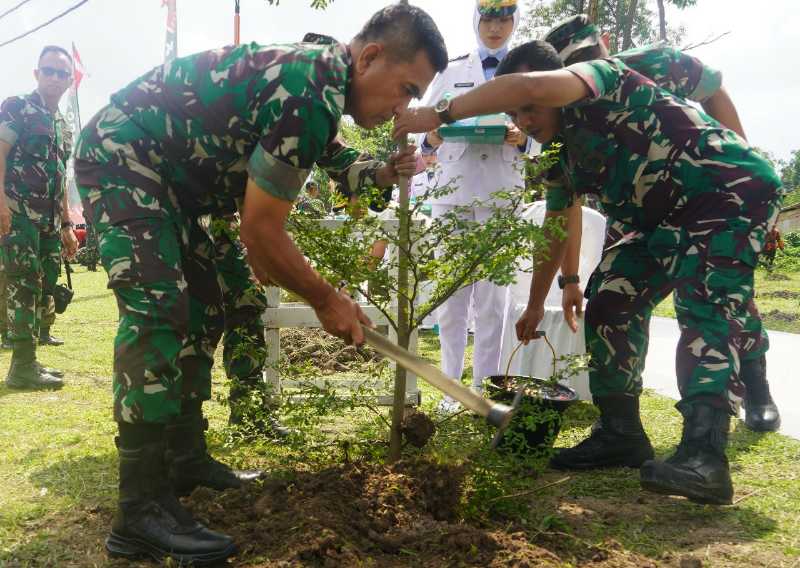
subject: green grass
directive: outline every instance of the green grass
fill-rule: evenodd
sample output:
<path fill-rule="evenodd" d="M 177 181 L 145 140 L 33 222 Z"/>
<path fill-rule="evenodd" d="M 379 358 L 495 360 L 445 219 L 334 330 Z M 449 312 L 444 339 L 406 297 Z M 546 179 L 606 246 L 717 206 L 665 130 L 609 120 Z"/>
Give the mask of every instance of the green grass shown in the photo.
<path fill-rule="evenodd" d="M 681 558 L 689 553 L 711 566 L 800 566 L 800 442 L 778 435 L 755 435 L 738 424 L 731 437 L 730 457 L 739 504 L 719 509 L 641 492 L 634 469 L 565 474 L 540 468 L 523 471 L 496 469 L 491 488 L 473 476 L 468 492 L 494 490 L 497 500 L 478 504 L 470 521 L 503 530 L 524 532 L 531 541 L 557 552 L 567 566 L 641 566 L 645 560 L 653 565 L 678 566 Z M 116 453 L 112 439 L 116 429 L 111 416 L 111 361 L 117 313 L 113 296 L 105 287 L 105 274 L 80 271 L 74 277 L 76 297 L 66 314 L 58 318 L 52 333 L 67 340 L 65 346 L 39 349 L 42 363 L 66 370 L 66 387 L 60 392 L 16 392 L 0 386 L 0 566 L 109 566 L 101 545 L 113 514 L 116 489 Z M 313 468 L 342 461 L 341 444 L 286 448 L 261 440 L 249 443 L 232 440 L 225 425 L 227 409 L 216 401 L 209 402 L 212 450 L 231 464 L 272 469 L 288 467 Z M 485 447 L 485 432 L 480 423 L 465 415 L 443 424 L 440 433 L 422 453 L 443 461 L 460 461 Z M 671 401 L 648 393 L 643 399 L 643 420 L 659 455 L 667 455 L 680 438 L 680 418 Z M 325 421 L 321 443 L 332 436 L 365 443 L 385 435 L 385 425 L 370 411 L 362 410 Z M 597 412 L 582 402 L 571 409 L 557 446 L 572 444 L 585 436 Z M 437 362 L 439 345 L 432 333 L 422 335 L 421 353 Z M 424 409 L 431 410 L 439 394 L 423 384 Z M 369 443 L 359 452 L 380 458 L 385 448 Z M 218 365 L 214 377 L 214 390 L 224 397 L 224 383 Z M 0 352 L 0 374 L 6 372 L 11 354 Z M 774 283 L 759 282 L 768 291 Z M 516 499 L 507 496 L 528 491 Z M 795 275 L 790 286 L 799 286 Z"/>
<path fill-rule="evenodd" d="M 795 333 L 800 333 L 800 272 L 788 273 L 781 273 L 777 272 L 771 277 L 763 270 L 757 270 L 756 275 L 756 304 L 767 329 Z M 654 315 L 658 316 L 675 318 L 675 311 L 672 296 L 668 296 L 654 311 Z"/>

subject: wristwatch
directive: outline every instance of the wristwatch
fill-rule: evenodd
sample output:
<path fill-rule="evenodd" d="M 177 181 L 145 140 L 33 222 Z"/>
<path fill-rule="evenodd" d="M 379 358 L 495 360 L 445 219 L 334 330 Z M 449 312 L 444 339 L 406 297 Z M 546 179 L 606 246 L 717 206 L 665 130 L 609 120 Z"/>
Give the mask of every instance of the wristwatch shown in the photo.
<path fill-rule="evenodd" d="M 61 229 L 72 228 L 74 228 L 75 224 L 71 221 L 66 221 L 61 223 Z"/>
<path fill-rule="evenodd" d="M 444 124 L 450 124 L 456 121 L 450 114 L 450 110 L 452 99 L 450 98 L 442 98 L 436 104 L 434 108 L 440 120 Z"/>
<path fill-rule="evenodd" d="M 577 274 L 575 275 L 570 275 L 566 276 L 560 275 L 558 277 L 558 282 L 559 288 L 563 290 L 567 284 L 577 284 L 580 282 L 580 278 Z"/>

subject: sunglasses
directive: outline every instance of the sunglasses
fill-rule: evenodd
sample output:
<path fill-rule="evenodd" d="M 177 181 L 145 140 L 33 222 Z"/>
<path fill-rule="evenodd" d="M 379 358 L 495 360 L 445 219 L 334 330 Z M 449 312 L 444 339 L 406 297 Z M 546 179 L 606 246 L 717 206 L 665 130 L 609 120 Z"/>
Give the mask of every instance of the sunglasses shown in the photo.
<path fill-rule="evenodd" d="M 58 77 L 58 79 L 63 80 L 69 79 L 71 76 L 70 72 L 46 66 L 39 68 L 39 71 L 47 77 L 51 77 L 54 75 Z"/>

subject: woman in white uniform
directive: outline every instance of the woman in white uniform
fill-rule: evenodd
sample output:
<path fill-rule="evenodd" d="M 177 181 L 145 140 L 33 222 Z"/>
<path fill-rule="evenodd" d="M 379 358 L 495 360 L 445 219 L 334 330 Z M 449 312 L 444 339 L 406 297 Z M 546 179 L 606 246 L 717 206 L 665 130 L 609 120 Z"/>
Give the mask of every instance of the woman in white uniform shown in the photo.
<path fill-rule="evenodd" d="M 440 184 L 454 183 L 459 186 L 456 191 L 431 202 L 433 218 L 439 217 L 456 206 L 468 205 L 477 199 L 488 203 L 496 191 L 522 186 L 523 182 L 519 160 L 527 148 L 527 137 L 509 123 L 504 144 L 473 144 L 444 141 L 436 131 L 426 134 L 421 145 L 436 148 L 440 169 Z M 438 310 L 443 372 L 454 379 L 460 380 L 464 369 L 464 359 L 471 301 L 475 312 L 475 325 L 472 386 L 479 389 L 484 377 L 499 373 L 505 289 L 484 280 L 459 290 Z M 508 45 L 521 17 L 515 0 L 478 0 L 475 7 L 474 24 L 477 41 L 476 49 L 468 54 L 451 60 L 448 68 L 436 77 L 425 97 L 427 104 L 433 104 L 448 95 L 457 96 L 490 80 L 500 62 L 508 51 Z M 473 221 L 486 220 L 491 214 L 491 208 L 486 206 L 472 208 L 470 215 Z M 440 405 L 440 411 L 451 412 L 459 409 L 456 402 L 446 397 Z"/>

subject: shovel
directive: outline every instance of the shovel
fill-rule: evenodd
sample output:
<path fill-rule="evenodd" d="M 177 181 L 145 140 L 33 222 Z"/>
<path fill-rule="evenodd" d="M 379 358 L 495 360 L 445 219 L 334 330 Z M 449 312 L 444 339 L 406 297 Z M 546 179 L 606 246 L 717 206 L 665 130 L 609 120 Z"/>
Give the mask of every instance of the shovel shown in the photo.
<path fill-rule="evenodd" d="M 485 398 L 444 374 L 441 370 L 403 348 L 391 342 L 384 336 L 362 325 L 366 342 L 378 352 L 420 377 L 436 388 L 460 403 L 466 408 L 484 418 L 492 425 L 498 428 L 492 447 L 496 445 L 508 425 L 521 398 L 522 390 L 515 396 L 514 403 L 511 407 Z"/>

